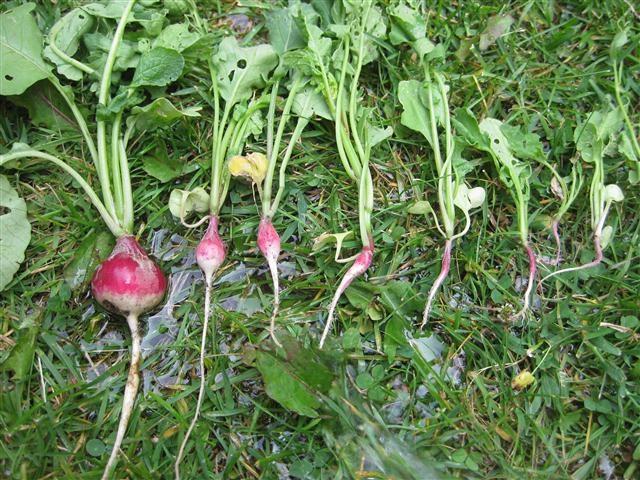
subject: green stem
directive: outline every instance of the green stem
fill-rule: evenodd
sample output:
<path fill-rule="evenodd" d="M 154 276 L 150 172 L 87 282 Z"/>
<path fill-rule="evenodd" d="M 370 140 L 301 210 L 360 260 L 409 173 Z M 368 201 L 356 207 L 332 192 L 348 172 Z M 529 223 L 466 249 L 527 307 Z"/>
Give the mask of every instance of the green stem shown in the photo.
<path fill-rule="evenodd" d="M 349 177 L 354 180 L 358 180 L 360 175 L 359 166 L 359 161 L 351 155 L 347 152 L 346 145 L 350 145 L 349 139 L 344 127 L 342 107 L 342 93 L 343 93 L 349 54 L 349 38 L 348 36 L 343 40 L 344 48 L 344 55 L 337 95 L 335 105 L 334 119 L 335 129 L 335 134 L 339 157 Z"/>
<path fill-rule="evenodd" d="M 134 214 L 133 195 L 130 177 L 130 169 L 126 152 L 125 138 L 119 142 L 120 152 L 119 150 L 120 167 L 123 195 L 123 213 L 122 222 L 125 229 L 129 232 L 133 231 Z"/>
<path fill-rule="evenodd" d="M 23 158 L 36 158 L 49 161 L 58 166 L 71 175 L 80 185 L 92 203 L 96 208 L 106 225 L 116 238 L 121 236 L 127 232 L 123 229 L 116 219 L 110 214 L 96 193 L 80 174 L 65 162 L 54 156 L 37 150 L 25 150 L 0 156 L 0 167 L 9 161 L 16 160 Z"/>
<path fill-rule="evenodd" d="M 95 70 L 87 65 L 73 58 L 68 55 L 63 51 L 59 49 L 55 42 L 59 29 L 52 29 L 49 36 L 49 45 L 52 51 L 65 62 L 86 73 L 90 74 L 94 74 Z"/>
<path fill-rule="evenodd" d="M 79 127 L 84 138 L 97 171 L 98 171 L 99 159 L 96 147 L 92 137 L 91 136 L 85 119 L 72 98 L 68 94 L 67 92 L 56 77 L 52 75 L 49 80 L 60 94 L 71 111 Z"/>
<path fill-rule="evenodd" d="M 273 180 L 280 150 L 280 146 L 286 125 L 289 119 L 290 114 L 297 91 L 300 85 L 300 81 L 296 80 L 292 86 L 284 106 L 276 134 L 275 140 L 272 145 L 272 149 L 271 154 L 268 158 L 268 168 L 266 176 L 263 183 L 264 187 L 263 190 L 262 201 L 263 215 L 267 215 L 270 211 L 275 210 L 271 204 L 271 194 L 273 186 Z"/>
<path fill-rule="evenodd" d="M 295 128 L 288 145 L 283 157 L 279 172 L 279 179 L 278 190 L 269 210 L 265 212 L 263 209 L 263 214 L 270 218 L 274 216 L 279 204 L 284 191 L 286 180 L 286 168 L 291 156 L 295 144 L 298 140 L 309 122 L 308 118 L 299 117 Z"/>
<path fill-rule="evenodd" d="M 120 150 L 120 127 L 122 114 L 118 113 L 115 118 L 112 125 L 111 136 L 111 155 L 110 159 L 111 163 L 111 174 L 114 191 L 113 190 L 116 215 L 119 219 L 123 219 L 123 202 L 124 200 L 121 171 Z"/>
<path fill-rule="evenodd" d="M 443 167 L 445 193 L 444 194 L 445 201 L 443 214 L 447 216 L 447 220 L 444 225 L 450 240 L 454 233 L 455 221 L 454 188 L 453 169 L 453 159 L 454 149 L 449 108 L 447 94 L 444 82 L 442 76 L 436 72 L 435 76 L 440 92 L 443 104 L 445 131 L 445 138 L 446 158 Z"/>
<path fill-rule="evenodd" d="M 277 94 L 279 87 L 279 80 L 275 82 L 275 83 L 272 89 L 270 100 L 269 108 L 267 118 L 267 151 L 266 155 L 269 160 L 271 158 L 274 146 L 273 138 L 274 132 L 275 115 L 275 111 L 277 100 Z"/>
<path fill-rule="evenodd" d="M 106 106 L 110 91 L 112 70 L 115 62 L 118 49 L 120 45 L 129 16 L 136 0 L 129 0 L 126 5 L 119 21 L 108 53 L 100 84 L 98 104 L 102 106 Z M 107 156 L 106 127 L 104 120 L 97 119 L 97 148 L 99 160 L 99 165 L 97 166 L 102 192 L 106 207 L 107 207 L 115 217 L 117 213 L 111 187 L 111 181 Z"/>
<path fill-rule="evenodd" d="M 640 169 L 640 145 L 636 136 L 634 128 L 625 106 L 623 103 L 621 96 L 621 92 L 620 71 L 619 73 L 615 60 L 613 63 L 615 90 L 615 94 L 616 100 L 622 112 L 624 120 L 628 130 L 633 148 L 637 159 L 638 159 L 637 168 Z M 622 70 L 622 63 L 620 66 L 620 70 Z"/>

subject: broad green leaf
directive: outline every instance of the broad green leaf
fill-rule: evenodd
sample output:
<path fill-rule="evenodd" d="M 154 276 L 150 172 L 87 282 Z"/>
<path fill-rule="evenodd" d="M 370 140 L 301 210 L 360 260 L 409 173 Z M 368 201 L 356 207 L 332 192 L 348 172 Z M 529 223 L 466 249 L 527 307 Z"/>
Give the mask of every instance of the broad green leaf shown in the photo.
<path fill-rule="evenodd" d="M 345 295 L 350 304 L 358 310 L 366 310 L 373 302 L 377 289 L 373 286 L 367 283 L 361 282 L 357 282 L 352 284 L 345 292 Z"/>
<path fill-rule="evenodd" d="M 96 269 L 100 262 L 108 256 L 112 249 L 114 244 L 113 236 L 108 232 L 102 231 L 102 232 L 90 234 L 80 245 L 75 251 L 72 260 L 65 268 L 63 274 L 65 281 L 69 286 L 73 290 L 86 288 L 91 280 Z"/>
<path fill-rule="evenodd" d="M 20 95 L 29 87 L 38 81 L 50 76 L 50 68 L 44 61 L 42 57 L 42 36 L 37 26 L 34 18 L 30 13 L 34 7 L 34 3 L 26 3 L 0 15 L 0 95 Z"/>
<path fill-rule="evenodd" d="M 17 330 L 18 332 L 15 339 L 16 343 L 11 350 L 7 358 L 2 362 L 0 366 L 2 370 L 10 370 L 14 372 L 14 377 L 17 381 L 28 380 L 33 364 L 36 340 L 40 330 L 42 310 L 39 310 L 28 314 L 23 319 Z"/>
<path fill-rule="evenodd" d="M 392 315 L 385 326 L 384 335 L 384 352 L 389 356 L 389 360 L 393 362 L 398 347 L 407 346 L 407 339 L 405 333 L 407 329 L 407 322 L 405 318 L 399 315 Z"/>
<path fill-rule="evenodd" d="M 407 210 L 408 213 L 418 215 L 426 215 L 432 213 L 433 209 L 429 201 L 424 200 L 420 200 L 411 205 Z"/>
<path fill-rule="evenodd" d="M 178 159 L 169 155 L 164 141 L 158 139 L 156 148 L 155 148 L 143 157 L 143 168 L 147 174 L 159 180 L 163 183 L 169 182 L 183 174 L 184 164 Z"/>
<path fill-rule="evenodd" d="M 135 72 L 131 87 L 150 86 L 163 87 L 178 79 L 182 73 L 184 66 L 184 59 L 180 53 L 172 49 L 161 47 L 155 47 L 141 56 L 140 60 Z"/>
<path fill-rule="evenodd" d="M 420 82 L 416 80 L 410 80 L 406 81 L 401 81 L 398 88 L 398 97 L 403 107 L 401 122 L 404 126 L 421 133 L 433 148 L 434 144 L 431 133 L 431 118 L 428 106 L 428 91 L 430 88 L 434 107 L 434 115 L 437 123 L 442 124 L 444 117 L 444 113 L 445 104 L 438 88 L 433 84 L 425 82 Z"/>
<path fill-rule="evenodd" d="M 323 96 L 311 86 L 307 86 L 297 94 L 294 99 L 292 109 L 295 114 L 301 117 L 311 119 L 316 115 L 322 118 L 329 120 L 333 118 L 329 109 Z"/>
<path fill-rule="evenodd" d="M 393 281 L 387 283 L 381 292 L 381 300 L 387 309 L 388 314 L 398 315 L 404 318 L 411 316 L 422 309 L 423 305 L 423 301 L 417 294 L 410 283 L 405 281 Z"/>
<path fill-rule="evenodd" d="M 10 283 L 24 258 L 24 254 L 31 237 L 31 226 L 27 217 L 26 203 L 11 186 L 6 176 L 0 175 L 0 212 L 4 212 L 0 217 L 0 292 Z"/>
<path fill-rule="evenodd" d="M 153 47 L 162 47 L 181 52 L 195 44 L 201 37 L 197 33 L 189 31 L 189 25 L 186 23 L 178 23 L 167 26 L 153 42 Z"/>
<path fill-rule="evenodd" d="M 278 65 L 278 58 L 276 52 L 270 45 L 264 44 L 248 47 L 239 46 L 235 37 L 226 37 L 222 41 L 212 59 L 216 74 L 216 78 L 222 98 L 231 105 L 250 98 L 254 89 L 265 87 L 268 74 Z"/>
<path fill-rule="evenodd" d="M 423 38 L 426 36 L 426 26 L 425 17 L 416 9 L 411 8 L 403 2 L 388 9 L 391 22 L 391 28 L 389 34 L 389 41 L 394 45 L 398 45 L 404 43 L 411 43 Z"/>
<path fill-rule="evenodd" d="M 86 63 L 97 71 L 101 71 L 104 67 L 112 41 L 112 36 L 107 36 L 101 33 L 87 33 L 82 38 L 85 48 L 90 52 Z M 140 60 L 140 54 L 138 48 L 138 43 L 123 39 L 116 54 L 116 58 L 113 69 L 114 72 L 121 72 L 132 68 L 136 68 Z M 116 75 L 112 79 L 116 81 Z"/>
<path fill-rule="evenodd" d="M 126 122 L 128 127 L 134 128 L 139 131 L 152 131 L 160 128 L 169 126 L 178 120 L 185 118 L 192 118 L 200 116 L 199 112 L 202 107 L 188 107 L 181 110 L 177 108 L 166 97 L 160 97 L 144 107 L 134 107 Z"/>
<path fill-rule="evenodd" d="M 383 141 L 391 137 L 393 133 L 393 127 L 389 126 L 385 128 L 369 125 L 366 132 L 367 134 L 367 143 L 369 147 L 373 147 L 377 145 Z"/>
<path fill-rule="evenodd" d="M 519 128 L 504 123 L 501 127 L 502 132 L 506 138 L 511 149 L 516 157 L 522 159 L 530 159 L 535 160 L 544 159 L 545 157 L 542 144 L 538 135 L 533 133 L 525 133 Z"/>
<path fill-rule="evenodd" d="M 610 46 L 610 54 L 612 58 L 616 60 L 620 60 L 622 56 L 622 50 L 624 46 L 628 43 L 628 28 L 619 32 L 615 35 L 613 40 Z"/>
<path fill-rule="evenodd" d="M 490 148 L 488 136 L 481 131 L 477 120 L 473 114 L 469 109 L 457 109 L 452 120 L 453 125 L 459 138 L 464 139 L 467 144 L 474 146 L 481 150 L 488 151 Z"/>
<path fill-rule="evenodd" d="M 55 131 L 68 130 L 77 130 L 77 125 L 75 120 L 65 101 L 57 90 L 49 80 L 41 80 L 28 88 L 22 95 L 10 96 L 7 98 L 14 104 L 27 109 L 32 123 L 36 125 L 44 126 Z M 64 87 L 67 91 L 71 99 L 73 95 L 71 88 L 67 87 Z"/>
<path fill-rule="evenodd" d="M 258 351 L 256 354 L 256 366 L 262 375 L 267 395 L 279 403 L 284 407 L 301 415 L 314 418 L 318 416 L 317 409 L 321 406 L 321 402 L 311 388 L 292 372 L 292 368 L 279 358 L 269 353 Z"/>
<path fill-rule="evenodd" d="M 305 46 L 305 40 L 302 32 L 297 24 L 292 12 L 291 8 L 278 8 L 265 13 L 265 20 L 267 28 L 269 32 L 269 38 L 274 49 L 280 54 L 290 50 L 300 48 Z"/>
<path fill-rule="evenodd" d="M 149 35 L 154 36 L 158 35 L 161 31 L 165 20 L 166 10 L 153 10 L 145 8 L 140 2 L 134 6 L 128 21 L 140 24 Z M 106 3 L 93 3 L 80 7 L 93 16 L 116 20 L 120 19 L 127 2 L 120 0 L 111 0 Z"/>
<path fill-rule="evenodd" d="M 50 45 L 53 40 L 55 46 L 64 53 L 71 57 L 77 52 L 81 38 L 92 29 L 94 22 L 94 18 L 85 11 L 79 8 L 72 10 L 59 20 L 51 29 L 48 36 Z M 44 57 L 54 63 L 57 67 L 58 73 L 71 80 L 78 81 L 82 79 L 83 75 L 83 71 L 72 65 L 57 55 L 49 45 L 44 50 Z"/>
<path fill-rule="evenodd" d="M 479 48 L 482 52 L 495 43 L 498 39 L 509 31 L 511 25 L 513 24 L 514 20 L 510 15 L 497 15 L 490 18 L 484 31 L 480 34 Z"/>

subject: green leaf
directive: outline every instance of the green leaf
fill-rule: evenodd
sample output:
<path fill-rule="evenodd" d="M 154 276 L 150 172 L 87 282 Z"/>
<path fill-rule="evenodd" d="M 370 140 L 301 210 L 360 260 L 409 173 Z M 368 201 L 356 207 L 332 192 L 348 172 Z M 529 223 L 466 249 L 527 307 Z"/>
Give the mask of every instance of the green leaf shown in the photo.
<path fill-rule="evenodd" d="M 104 67 L 112 41 L 112 36 L 107 36 L 101 33 L 87 33 L 82 38 L 85 47 L 90 53 L 86 62 L 97 71 L 101 71 Z M 121 72 L 132 68 L 136 68 L 140 59 L 140 55 L 138 49 L 138 43 L 123 39 L 118 49 L 113 69 L 114 72 Z M 115 75 L 113 79 L 115 82 Z"/>
<path fill-rule="evenodd" d="M 148 174 L 164 183 L 168 182 L 178 177 L 183 174 L 184 164 L 179 160 L 169 155 L 165 144 L 163 141 L 159 141 L 155 149 L 143 158 L 143 168 Z"/>
<path fill-rule="evenodd" d="M 404 43 L 411 43 L 417 40 L 422 39 L 426 36 L 426 23 L 424 18 L 418 10 L 409 7 L 404 2 L 388 9 L 391 22 L 391 28 L 389 34 L 389 41 L 394 45 L 398 45 Z"/>
<path fill-rule="evenodd" d="M 181 52 L 195 44 L 201 37 L 197 33 L 189 31 L 189 25 L 186 23 L 178 23 L 167 26 L 153 42 L 153 47 L 162 47 Z"/>
<path fill-rule="evenodd" d="M 275 51 L 281 54 L 287 51 L 303 47 L 305 46 L 305 40 L 303 34 L 296 21 L 290 8 L 280 8 L 269 11 L 265 13 L 265 20 L 266 26 L 269 32 L 269 39 Z"/>
<path fill-rule="evenodd" d="M 444 102 L 439 90 L 435 85 L 425 82 L 420 82 L 416 80 L 409 80 L 407 81 L 401 81 L 398 88 L 398 97 L 403 107 L 401 119 L 401 123 L 408 128 L 421 133 L 433 148 L 434 142 L 431 135 L 431 117 L 429 113 L 427 96 L 428 88 L 431 92 L 434 106 L 436 122 L 442 124 L 444 117 Z"/>
<path fill-rule="evenodd" d="M 265 87 L 268 74 L 278 65 L 278 58 L 276 52 L 270 45 L 264 44 L 248 47 L 240 47 L 234 37 L 226 37 L 222 41 L 212 59 L 216 74 L 216 78 L 222 98 L 231 105 L 235 104 L 243 100 L 247 100 L 253 95 L 253 89 Z"/>
<path fill-rule="evenodd" d="M 163 87 L 178 79 L 182 73 L 184 66 L 184 59 L 180 53 L 172 49 L 161 47 L 155 47 L 141 56 L 140 61 L 136 69 L 131 87 L 150 86 Z"/>
<path fill-rule="evenodd" d="M 7 98 L 14 104 L 27 109 L 32 123 L 36 125 L 44 126 L 55 131 L 68 130 L 76 131 L 78 127 L 68 106 L 64 99 L 50 81 L 46 80 L 41 80 L 28 88 L 22 95 L 10 96 Z M 71 99 L 73 96 L 72 89 L 68 87 L 64 87 Z"/>
<path fill-rule="evenodd" d="M 177 108 L 166 97 L 160 97 L 144 107 L 134 107 L 126 122 L 128 127 L 134 128 L 139 131 L 152 131 L 162 127 L 166 127 L 183 118 L 192 118 L 200 116 L 199 112 L 202 107 L 189 107 L 181 110 Z"/>
<path fill-rule="evenodd" d="M 302 379 L 300 369 L 296 369 L 293 365 L 280 359 L 273 354 L 261 351 L 256 351 L 256 366 L 262 375 L 267 395 L 284 407 L 301 415 L 314 418 L 318 416 L 317 409 L 322 405 L 313 388 Z M 303 369 L 302 373 L 311 373 L 322 370 L 316 365 L 307 365 L 307 370 Z M 320 381 L 325 384 L 325 378 Z"/>
<path fill-rule="evenodd" d="M 481 150 L 488 151 L 490 148 L 488 136 L 481 131 L 477 120 L 470 109 L 457 109 L 452 120 L 453 125 L 459 138 L 462 138 L 468 144 L 476 147 Z"/>
<path fill-rule="evenodd" d="M 106 446 L 102 440 L 94 438 L 87 441 L 86 446 L 86 451 L 90 456 L 99 457 L 107 450 Z"/>
<path fill-rule="evenodd" d="M 387 309 L 387 313 L 404 318 L 408 317 L 422 310 L 423 304 L 422 300 L 417 295 L 410 282 L 404 281 L 393 281 L 387 283 L 381 291 L 381 300 Z"/>
<path fill-rule="evenodd" d="M 513 155 L 510 143 L 504 134 L 502 129 L 504 125 L 501 121 L 493 118 L 485 118 L 479 125 L 480 129 L 489 139 L 489 145 L 498 169 L 501 181 L 510 188 L 520 188 L 527 198 L 528 186 L 527 180 L 530 175 L 530 166 L 521 162 Z"/>
<path fill-rule="evenodd" d="M 485 30 L 480 34 L 479 48 L 481 52 L 487 49 L 497 41 L 497 39 L 507 33 L 515 20 L 509 15 L 496 15 L 489 18 Z"/>
<path fill-rule="evenodd" d="M 31 237 L 31 226 L 27 217 L 26 203 L 11 186 L 6 176 L 0 175 L 0 214 L 0 237 L 0 292 L 10 283 L 24 258 L 24 254 Z"/>
<path fill-rule="evenodd" d="M 393 361 L 398 347 L 406 346 L 408 344 L 405 334 L 407 327 L 407 323 L 404 317 L 397 315 L 392 315 L 388 322 L 386 323 L 384 333 L 385 331 L 384 340 L 384 351 L 389 357 L 389 361 Z"/>
<path fill-rule="evenodd" d="M 610 47 L 610 54 L 612 58 L 616 60 L 620 60 L 622 56 L 622 50 L 624 46 L 628 43 L 628 28 L 619 32 L 615 35 Z"/>
<path fill-rule="evenodd" d="M 393 127 L 389 126 L 385 128 L 369 125 L 367 129 L 367 143 L 369 147 L 373 147 L 377 145 L 383 141 L 391 137 L 393 133 Z"/>
<path fill-rule="evenodd" d="M 408 213 L 418 215 L 426 215 L 432 213 L 433 209 L 429 201 L 424 200 L 420 200 L 411 205 L 407 210 Z"/>
<path fill-rule="evenodd" d="M 364 310 L 372 304 L 376 291 L 375 287 L 367 283 L 361 282 L 355 282 L 345 291 L 345 295 L 350 304 L 359 310 Z"/>
<path fill-rule="evenodd" d="M 75 251 L 72 260 L 65 268 L 63 273 L 64 279 L 71 290 L 83 289 L 87 287 L 93 276 L 95 270 L 102 260 L 108 256 L 114 245 L 114 240 L 112 235 L 108 232 L 103 231 L 98 233 L 93 233 L 86 238 Z"/>
<path fill-rule="evenodd" d="M 298 93 L 294 99 L 292 109 L 295 114 L 301 117 L 311 119 L 316 115 L 322 118 L 329 120 L 333 118 L 329 109 L 323 96 L 311 86 L 307 86 Z"/>
<path fill-rule="evenodd" d="M 14 372 L 14 376 L 17 381 L 25 380 L 29 378 L 33 363 L 36 339 L 40 330 L 41 318 L 42 311 L 40 310 L 28 314 L 24 317 L 21 324 L 18 328 L 16 342 L 8 356 L 1 364 L 2 370 L 10 370 Z"/>
<path fill-rule="evenodd" d="M 504 123 L 501 127 L 501 131 L 507 140 L 510 147 L 516 157 L 522 159 L 529 159 L 536 160 L 545 158 L 542 144 L 538 135 L 533 133 L 525 133 L 519 128 Z"/>
<path fill-rule="evenodd" d="M 94 18 L 85 11 L 79 8 L 72 10 L 54 24 L 49 33 L 49 42 L 54 41 L 56 47 L 67 55 L 72 57 L 78 50 L 80 39 L 91 30 L 94 24 Z M 83 75 L 83 71 L 72 65 L 60 57 L 52 50 L 51 45 L 44 48 L 44 57 L 53 62 L 57 67 L 58 73 L 71 80 L 78 81 L 82 79 Z"/>
<path fill-rule="evenodd" d="M 142 4 L 135 5 L 128 21 L 140 24 L 148 35 L 154 36 L 158 35 L 161 31 L 165 20 L 166 10 L 153 10 L 145 8 Z M 127 3 L 121 0 L 111 0 L 106 3 L 94 3 L 82 6 L 82 8 L 93 16 L 115 20 L 120 19 Z"/>
<path fill-rule="evenodd" d="M 38 81 L 47 78 L 50 74 L 50 68 L 42 59 L 42 36 L 37 26 L 34 18 L 30 13 L 34 7 L 34 3 L 26 3 L 0 15 L 0 95 L 18 95 L 22 93 L 29 87 Z"/>

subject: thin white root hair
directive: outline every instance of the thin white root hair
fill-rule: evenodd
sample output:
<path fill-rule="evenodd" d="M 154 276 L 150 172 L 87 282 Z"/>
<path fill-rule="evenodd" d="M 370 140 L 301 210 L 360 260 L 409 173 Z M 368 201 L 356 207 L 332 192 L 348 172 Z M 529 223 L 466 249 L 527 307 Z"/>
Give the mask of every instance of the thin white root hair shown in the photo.
<path fill-rule="evenodd" d="M 198 420 L 203 400 L 205 384 L 206 374 L 204 362 L 205 355 L 206 339 L 208 331 L 208 325 L 211 312 L 211 301 L 212 279 L 209 277 L 206 278 L 205 295 L 205 301 L 203 329 L 201 341 L 199 361 L 200 375 L 200 383 L 195 413 L 179 449 L 174 466 L 175 479 L 180 480 L 180 465 L 184 455 L 186 446 L 192 432 Z"/>
<path fill-rule="evenodd" d="M 279 282 L 277 264 L 277 259 L 267 258 L 267 262 L 269 267 L 273 283 L 274 301 L 272 313 L 270 320 L 269 334 L 274 342 L 278 347 L 282 347 L 275 333 L 275 322 L 279 312 L 280 299 L 279 290 Z"/>
<path fill-rule="evenodd" d="M 525 246 L 529 260 L 529 274 L 527 288 L 524 295 L 523 304 L 522 308 L 519 312 L 512 316 L 512 320 L 515 320 L 524 317 L 530 309 L 530 298 L 533 290 L 537 268 L 536 257 L 532 249 L 529 245 Z"/>
<path fill-rule="evenodd" d="M 353 280 L 355 277 L 348 271 L 345 275 L 338 287 L 335 293 L 329 308 L 328 318 L 319 344 L 319 348 L 322 349 L 332 325 L 334 319 L 334 315 L 338 302 L 340 298 L 343 293 Z"/>
<path fill-rule="evenodd" d="M 127 321 L 131 334 L 132 349 L 130 366 L 124 394 L 121 414 L 114 444 L 108 461 L 103 472 L 102 480 L 108 480 L 111 472 L 116 465 L 119 451 L 124 438 L 130 417 L 132 413 L 139 384 L 139 370 L 141 355 L 141 340 L 139 332 L 137 315 L 129 314 L 127 317 Z"/>

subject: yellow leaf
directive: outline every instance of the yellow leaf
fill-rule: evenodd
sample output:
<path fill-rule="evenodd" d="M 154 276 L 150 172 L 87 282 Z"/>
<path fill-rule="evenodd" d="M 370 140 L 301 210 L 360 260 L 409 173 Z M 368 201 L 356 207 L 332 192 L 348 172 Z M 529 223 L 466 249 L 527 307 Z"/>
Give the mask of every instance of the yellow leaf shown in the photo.
<path fill-rule="evenodd" d="M 513 389 L 520 390 L 524 389 L 530 385 L 535 382 L 535 377 L 527 370 L 523 370 L 513 379 L 511 385 Z"/>

